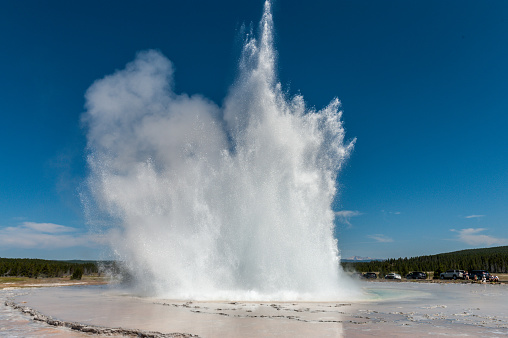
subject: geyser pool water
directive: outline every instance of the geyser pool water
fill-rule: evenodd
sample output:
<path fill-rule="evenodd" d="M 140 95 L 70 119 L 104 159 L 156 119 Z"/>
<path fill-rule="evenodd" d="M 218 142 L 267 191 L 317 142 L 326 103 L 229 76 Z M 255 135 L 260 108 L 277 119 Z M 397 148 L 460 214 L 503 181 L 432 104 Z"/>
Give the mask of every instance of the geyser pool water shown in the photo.
<path fill-rule="evenodd" d="M 334 236 L 334 212 L 331 206 L 337 192 L 336 183 L 338 171 L 352 149 L 354 141 L 345 142 L 339 100 L 334 98 L 327 107 L 318 111 L 307 107 L 302 96 L 287 97 L 276 77 L 271 4 L 266 1 L 257 39 L 250 33 L 246 38 L 239 66 L 238 76 L 221 106 L 201 96 L 175 93 L 172 89 L 173 64 L 157 50 L 142 51 L 124 69 L 97 81 L 87 90 L 85 119 L 88 129 L 89 196 L 86 203 L 107 218 L 102 234 L 132 277 L 138 292 L 172 298 L 265 300 L 342 298 L 351 292 L 339 266 L 340 256 Z"/>

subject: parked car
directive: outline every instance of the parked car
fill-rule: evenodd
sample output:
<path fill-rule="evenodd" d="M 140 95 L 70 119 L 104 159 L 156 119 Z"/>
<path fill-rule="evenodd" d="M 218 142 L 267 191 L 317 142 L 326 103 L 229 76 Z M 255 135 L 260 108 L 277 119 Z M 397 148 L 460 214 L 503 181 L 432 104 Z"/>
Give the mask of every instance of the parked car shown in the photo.
<path fill-rule="evenodd" d="M 417 271 L 413 272 L 412 272 L 407 275 L 406 274 L 406 279 L 425 279 L 427 278 L 427 274 L 423 272 Z"/>
<path fill-rule="evenodd" d="M 447 271 L 440 274 L 440 279 L 455 279 L 453 280 L 460 279 L 465 279 L 466 276 L 465 275 L 464 270 L 447 270 Z"/>
<path fill-rule="evenodd" d="M 368 279 L 377 279 L 377 277 L 376 273 L 372 272 L 368 272 L 366 273 L 361 277 Z"/>
<path fill-rule="evenodd" d="M 401 280 L 401 275 L 396 273 L 390 273 L 386 275 L 385 274 L 385 279 L 396 279 Z"/>
<path fill-rule="evenodd" d="M 469 272 L 469 278 L 473 280 L 474 280 L 474 276 L 477 276 L 477 280 L 482 280 L 485 275 L 485 280 L 489 280 L 490 276 L 490 274 L 488 271 L 484 270 L 473 270 Z"/>

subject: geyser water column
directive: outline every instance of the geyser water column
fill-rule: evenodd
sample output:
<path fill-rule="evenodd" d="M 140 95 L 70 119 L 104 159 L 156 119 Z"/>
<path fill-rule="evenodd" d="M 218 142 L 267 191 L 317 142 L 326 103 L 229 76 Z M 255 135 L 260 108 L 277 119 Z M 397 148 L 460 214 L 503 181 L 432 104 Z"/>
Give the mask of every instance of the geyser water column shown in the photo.
<path fill-rule="evenodd" d="M 86 111 L 84 118 L 88 126 L 89 202 L 109 221 L 103 232 L 117 257 L 130 272 L 138 291 L 165 297 L 200 299 L 323 299 L 342 298 L 345 291 L 341 279 L 340 258 L 333 232 L 334 213 L 331 207 L 336 191 L 337 172 L 353 147 L 353 142 L 345 143 L 339 102 L 336 98 L 325 108 L 319 111 L 307 108 L 301 96 L 287 98 L 276 79 L 271 4 L 266 1 L 258 38 L 248 35 L 243 49 L 237 79 L 221 107 L 199 95 L 178 94 L 172 91 L 173 64 L 160 53 L 152 50 L 141 52 L 126 68 L 95 82 L 86 93 Z"/>

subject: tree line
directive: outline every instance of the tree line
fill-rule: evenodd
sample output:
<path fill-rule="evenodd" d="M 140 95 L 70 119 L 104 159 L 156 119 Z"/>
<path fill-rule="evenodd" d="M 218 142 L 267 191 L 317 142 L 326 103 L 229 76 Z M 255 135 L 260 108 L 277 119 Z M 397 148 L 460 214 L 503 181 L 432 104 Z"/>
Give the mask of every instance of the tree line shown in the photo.
<path fill-rule="evenodd" d="M 81 275 L 88 275 L 98 273 L 99 270 L 97 262 L 87 261 L 59 261 L 36 259 L 4 258 L 0 258 L 0 276 L 7 277 L 5 276 L 26 277 L 32 278 L 45 277 L 56 277 L 71 276 L 75 279 L 81 279 Z"/>
<path fill-rule="evenodd" d="M 378 272 L 382 275 L 391 272 L 396 272 L 404 276 L 412 271 L 434 272 L 434 276 L 439 276 L 440 273 L 451 269 L 456 269 L 469 271 L 474 270 L 486 270 L 492 273 L 508 273 L 508 246 L 500 246 L 500 247 L 477 249 L 472 249 L 426 256 L 422 256 L 407 258 L 389 259 L 382 261 L 358 262 L 342 262 L 342 266 L 347 270 L 353 270 L 359 272 Z"/>
<path fill-rule="evenodd" d="M 412 271 L 434 272 L 434 276 L 439 276 L 440 273 L 450 269 L 457 269 L 469 271 L 474 270 L 486 270 L 492 273 L 508 273 L 508 246 L 499 246 L 501 247 L 465 250 L 434 255 L 406 258 L 389 259 L 382 261 L 358 262 L 341 262 L 345 270 L 361 272 L 378 272 L 382 275 L 392 272 L 396 272 L 404 276 Z M 11 276 L 37 278 L 42 277 L 56 277 L 71 276 L 79 279 L 83 275 L 94 274 L 104 270 L 117 273 L 123 269 L 114 261 L 103 262 L 87 261 L 58 261 L 38 259 L 0 258 L 0 276 Z"/>

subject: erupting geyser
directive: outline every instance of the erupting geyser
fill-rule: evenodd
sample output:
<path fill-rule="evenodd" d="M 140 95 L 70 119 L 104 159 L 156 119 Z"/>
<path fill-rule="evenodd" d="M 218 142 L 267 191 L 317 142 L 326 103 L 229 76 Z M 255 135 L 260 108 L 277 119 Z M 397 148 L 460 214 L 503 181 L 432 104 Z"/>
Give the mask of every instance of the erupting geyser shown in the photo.
<path fill-rule="evenodd" d="M 87 124 L 90 175 L 88 185 L 93 205 L 108 217 L 110 226 L 103 232 L 118 259 L 125 263 L 139 290 L 166 297 L 200 299 L 320 299 L 341 298 L 347 292 L 341 279 L 340 258 L 333 232 L 334 213 L 331 207 L 336 191 L 337 172 L 353 147 L 353 142 L 345 143 L 338 98 L 320 112 L 307 108 L 301 96 L 287 98 L 276 79 L 272 16 L 268 0 L 260 25 L 259 39 L 247 36 L 240 61 L 238 78 L 221 107 L 199 95 L 189 96 L 172 92 L 172 63 L 160 53 L 152 50 L 141 52 L 126 68 L 95 82 L 87 91 L 85 120 Z"/>

